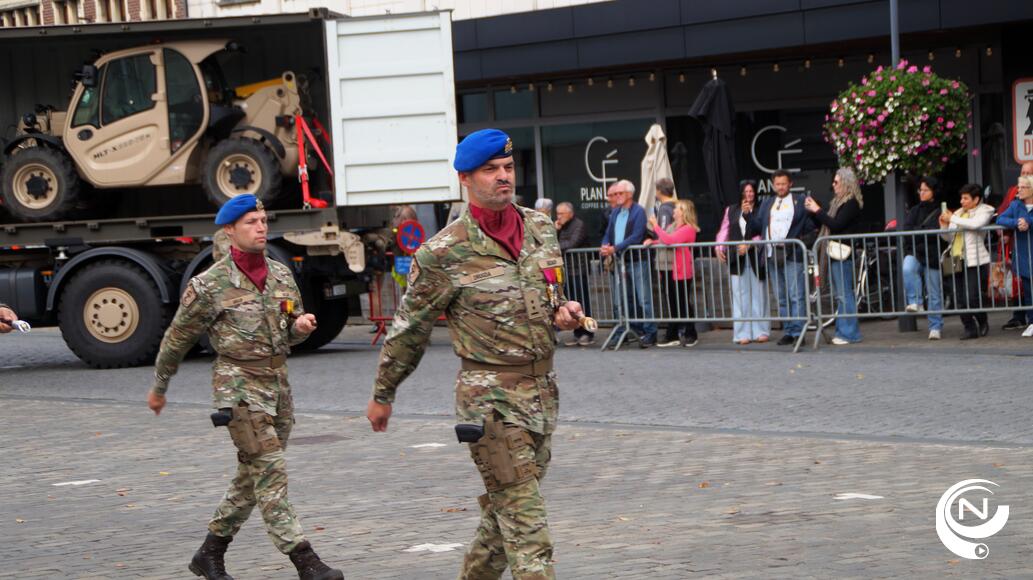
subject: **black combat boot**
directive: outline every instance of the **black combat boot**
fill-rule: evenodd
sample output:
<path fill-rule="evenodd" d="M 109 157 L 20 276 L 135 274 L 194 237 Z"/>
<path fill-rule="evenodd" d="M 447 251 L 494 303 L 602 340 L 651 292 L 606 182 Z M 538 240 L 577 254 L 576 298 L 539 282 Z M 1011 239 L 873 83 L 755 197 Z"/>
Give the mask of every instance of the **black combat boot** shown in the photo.
<path fill-rule="evenodd" d="M 234 580 L 231 576 L 226 573 L 224 562 L 224 555 L 230 542 L 232 541 L 233 537 L 221 537 L 209 532 L 204 542 L 194 555 L 188 567 L 191 572 L 198 576 L 202 576 L 208 580 Z"/>
<path fill-rule="evenodd" d="M 339 570 L 330 568 L 320 560 L 307 541 L 304 541 L 299 544 L 290 552 L 289 557 L 297 569 L 300 580 L 344 580 L 343 573 Z"/>

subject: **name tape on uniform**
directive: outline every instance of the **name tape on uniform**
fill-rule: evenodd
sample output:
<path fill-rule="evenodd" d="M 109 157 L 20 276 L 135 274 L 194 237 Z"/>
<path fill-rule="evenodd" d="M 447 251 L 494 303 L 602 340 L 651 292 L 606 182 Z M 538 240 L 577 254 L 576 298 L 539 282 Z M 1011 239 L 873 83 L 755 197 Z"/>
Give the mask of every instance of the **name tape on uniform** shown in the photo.
<path fill-rule="evenodd" d="M 494 268 L 462 276 L 459 280 L 460 285 L 466 286 L 480 281 L 504 275 L 506 270 L 505 267 L 500 266 Z"/>

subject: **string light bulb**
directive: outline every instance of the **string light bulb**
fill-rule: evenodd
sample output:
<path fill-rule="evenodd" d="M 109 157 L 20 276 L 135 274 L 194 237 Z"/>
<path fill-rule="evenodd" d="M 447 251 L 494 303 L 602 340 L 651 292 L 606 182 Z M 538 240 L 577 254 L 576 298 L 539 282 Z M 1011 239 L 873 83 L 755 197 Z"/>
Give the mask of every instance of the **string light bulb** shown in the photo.
<path fill-rule="evenodd" d="M 678 82 L 682 84 L 686 83 L 685 82 L 685 74 L 681 72 L 678 75 Z"/>
<path fill-rule="evenodd" d="M 804 68 L 808 70 L 811 69 L 812 64 L 811 59 L 810 60 L 809 58 L 804 61 Z"/>
<path fill-rule="evenodd" d="M 573 93 L 575 89 L 573 83 L 569 83 L 567 86 L 567 93 Z"/>
<path fill-rule="evenodd" d="M 552 92 L 553 90 L 553 84 L 551 81 L 547 83 L 547 90 L 548 92 Z"/>
<path fill-rule="evenodd" d="M 747 68 L 744 66 L 743 65 L 740 69 L 739 73 L 741 77 L 746 77 L 747 75 Z"/>
<path fill-rule="evenodd" d="M 780 72 L 780 67 L 779 63 L 774 63 L 773 68 L 773 72 L 777 73 Z"/>
<path fill-rule="evenodd" d="M 590 87 L 594 86 L 594 79 L 590 77 L 587 80 L 587 85 Z"/>
<path fill-rule="evenodd" d="M 650 82 L 654 82 L 655 80 L 655 73 L 652 73 L 651 71 L 648 78 Z"/>
<path fill-rule="evenodd" d="M 534 83 L 529 83 L 528 86 L 528 91 L 532 92 L 535 90 L 535 86 Z"/>
<path fill-rule="evenodd" d="M 991 46 L 987 46 L 985 52 L 986 56 L 988 57 L 992 57 L 993 55 L 993 49 Z"/>
<path fill-rule="evenodd" d="M 613 88 L 614 84 L 613 80 L 612 78 L 608 78 L 607 83 L 607 88 Z"/>
<path fill-rule="evenodd" d="M 634 76 L 630 76 L 628 80 L 628 86 L 630 87 L 634 87 L 635 85 L 635 78 Z"/>
<path fill-rule="evenodd" d="M 515 84 L 510 86 L 510 93 L 512 94 L 516 94 L 517 90 L 517 88 Z"/>
<path fill-rule="evenodd" d="M 962 54 L 962 52 L 961 48 L 956 48 L 955 53 L 955 58 L 961 58 Z"/>
<path fill-rule="evenodd" d="M 843 58 L 838 58 L 837 61 L 837 67 L 839 68 L 843 68 L 845 64 L 845 62 Z"/>
<path fill-rule="evenodd" d="M 867 56 L 867 63 L 869 64 L 873 64 L 875 59 L 875 57 L 874 53 L 869 53 Z"/>
<path fill-rule="evenodd" d="M 934 51 L 930 50 L 927 56 L 929 61 L 934 61 L 935 59 L 935 55 Z"/>

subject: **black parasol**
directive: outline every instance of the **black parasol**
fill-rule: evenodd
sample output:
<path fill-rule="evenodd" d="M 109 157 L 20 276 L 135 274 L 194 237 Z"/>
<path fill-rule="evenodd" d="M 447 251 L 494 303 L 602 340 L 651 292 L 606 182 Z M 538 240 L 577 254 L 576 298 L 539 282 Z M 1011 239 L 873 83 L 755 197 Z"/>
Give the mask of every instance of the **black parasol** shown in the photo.
<path fill-rule="evenodd" d="M 687 114 L 697 119 L 702 123 L 705 135 L 703 151 L 710 189 L 720 207 L 726 207 L 737 200 L 737 176 L 735 160 L 735 112 L 730 93 L 725 82 L 715 76 L 705 85 Z"/>

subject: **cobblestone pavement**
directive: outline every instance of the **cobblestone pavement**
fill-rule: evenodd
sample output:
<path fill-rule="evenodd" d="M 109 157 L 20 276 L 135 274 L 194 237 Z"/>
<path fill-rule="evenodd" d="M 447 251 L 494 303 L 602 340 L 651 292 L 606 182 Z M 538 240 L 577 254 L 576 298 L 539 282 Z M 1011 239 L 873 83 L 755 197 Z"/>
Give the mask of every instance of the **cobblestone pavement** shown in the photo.
<path fill-rule="evenodd" d="M 678 429 L 619 428 L 565 423 L 554 438 L 554 460 L 544 487 L 557 548 L 558 574 L 564 579 L 728 577 L 772 578 L 891 577 L 1031 577 L 1033 569 L 1028 557 L 1033 536 L 1033 450 L 1017 447 L 696 432 Z M 1 578 L 193 578 L 184 567 L 205 534 L 205 523 L 232 474 L 234 455 L 227 434 L 210 426 L 204 406 L 172 403 L 157 419 L 140 403 L 62 401 L 2 396 L 0 402 L 5 466 L 0 481 Z M 301 413 L 288 452 L 292 496 L 316 550 L 351 579 L 454 579 L 463 551 L 413 551 L 425 545 L 465 544 L 475 531 L 478 481 L 465 449 L 453 440 L 450 419 L 396 419 L 387 434 L 371 434 L 365 418 L 329 413 Z M 947 551 L 934 533 L 934 509 L 941 494 L 955 482 L 982 477 L 1000 484 L 994 501 L 1011 506 L 1011 518 L 1004 530 L 986 541 L 991 553 L 986 560 L 964 560 Z M 276 552 L 255 516 L 228 550 L 229 571 L 240 579 L 286 579 L 296 576 L 288 560 Z M 848 492 L 875 495 L 883 499 L 835 499 Z"/>

